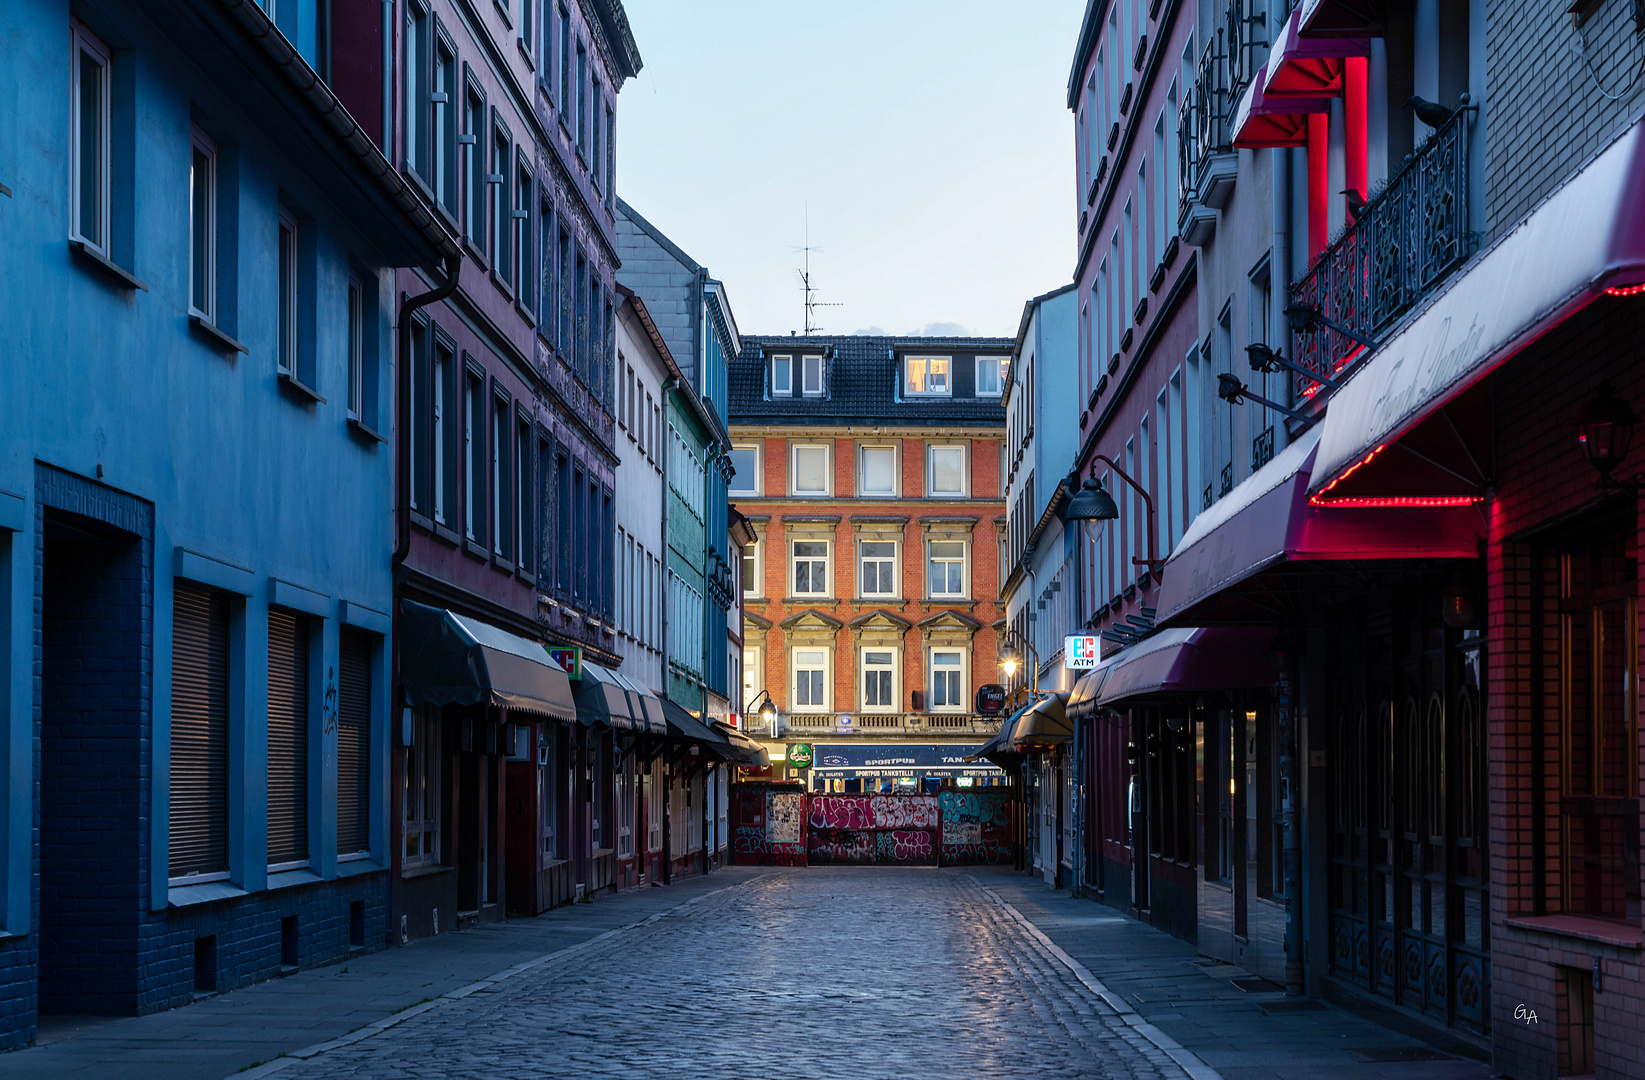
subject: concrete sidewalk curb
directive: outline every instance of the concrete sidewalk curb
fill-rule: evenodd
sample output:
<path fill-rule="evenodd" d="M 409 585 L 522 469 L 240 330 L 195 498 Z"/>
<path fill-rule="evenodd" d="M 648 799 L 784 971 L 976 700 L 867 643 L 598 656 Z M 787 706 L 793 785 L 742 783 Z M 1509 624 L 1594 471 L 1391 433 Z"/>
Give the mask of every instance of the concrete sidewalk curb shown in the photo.
<path fill-rule="evenodd" d="M 479 980 L 447 992 L 432 1000 L 414 1005 L 339 1037 L 292 1051 L 259 1066 L 229 1074 L 224 1080 L 253 1080 L 275 1074 L 289 1067 L 329 1051 L 363 1041 L 424 1013 L 458 1000 L 546 964 L 589 949 L 604 941 L 632 930 L 652 925 L 664 918 L 673 916 L 712 897 L 741 887 L 766 875 L 758 874 L 745 880 L 698 895 L 640 920 L 604 932 L 586 940 L 520 963 Z"/>
<path fill-rule="evenodd" d="M 1206 1064 L 1196 1055 L 1144 1018 L 1120 996 L 1115 994 L 1087 968 L 1061 948 L 1012 905 L 975 878 L 971 877 L 985 895 L 997 904 L 1033 938 L 1067 968 L 1089 990 L 1115 1011 L 1123 1021 L 1174 1061 L 1194 1080 L 1223 1080 L 1220 1073 Z"/>

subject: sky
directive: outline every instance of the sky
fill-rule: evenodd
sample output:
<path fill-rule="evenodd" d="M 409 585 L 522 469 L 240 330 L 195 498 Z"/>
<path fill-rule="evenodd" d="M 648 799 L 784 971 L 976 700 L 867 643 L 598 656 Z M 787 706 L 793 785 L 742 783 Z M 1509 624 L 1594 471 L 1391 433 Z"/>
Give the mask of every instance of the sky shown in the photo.
<path fill-rule="evenodd" d="M 1071 280 L 1076 236 L 1073 119 L 1066 105 L 1066 85 L 1083 9 L 1081 0 L 834 0 L 623 0 L 644 67 L 618 97 L 617 191 L 630 205 L 724 284 L 741 332 L 770 335 L 805 329 L 800 270 L 808 254 L 817 302 L 813 323 L 825 333 L 1015 336 L 1025 301 Z"/>

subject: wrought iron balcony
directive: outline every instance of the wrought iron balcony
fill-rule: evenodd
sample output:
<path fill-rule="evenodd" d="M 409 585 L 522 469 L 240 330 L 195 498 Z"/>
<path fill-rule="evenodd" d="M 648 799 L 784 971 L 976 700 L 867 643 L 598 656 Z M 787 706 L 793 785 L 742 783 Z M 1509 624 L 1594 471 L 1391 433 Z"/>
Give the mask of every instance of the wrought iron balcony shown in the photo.
<path fill-rule="evenodd" d="M 1266 19 L 1263 14 L 1252 10 L 1256 5 L 1252 0 L 1231 0 L 1223 13 L 1223 20 L 1220 32 L 1225 43 L 1228 62 L 1228 73 L 1226 87 L 1229 102 L 1236 103 L 1266 57 L 1269 44 Z"/>
<path fill-rule="evenodd" d="M 1472 254 L 1473 238 L 1469 231 L 1467 134 L 1468 110 L 1459 110 L 1418 149 L 1382 191 L 1369 200 L 1343 234 L 1324 251 L 1310 270 L 1290 288 L 1294 306 L 1316 308 L 1324 317 L 1365 339 L 1376 340 L 1400 317 L 1434 289 Z M 1293 333 L 1293 360 L 1307 371 L 1330 375 L 1349 368 L 1364 349 L 1353 337 L 1321 324 L 1307 331 Z M 1298 401 L 1314 395 L 1322 384 L 1298 372 L 1293 378 Z"/>
<path fill-rule="evenodd" d="M 1220 209 L 1230 196 L 1237 172 L 1237 161 L 1230 144 L 1229 115 L 1232 103 L 1227 87 L 1228 65 L 1221 32 L 1216 33 L 1202 52 L 1193 84 L 1186 89 L 1178 118 L 1179 202 L 1179 233 L 1191 246 L 1205 243 L 1214 232 L 1216 216 L 1203 208 Z"/>
<path fill-rule="evenodd" d="M 1274 452 L 1274 446 L 1275 434 L 1273 426 L 1269 426 L 1252 440 L 1252 471 L 1255 472 L 1272 459 Z"/>

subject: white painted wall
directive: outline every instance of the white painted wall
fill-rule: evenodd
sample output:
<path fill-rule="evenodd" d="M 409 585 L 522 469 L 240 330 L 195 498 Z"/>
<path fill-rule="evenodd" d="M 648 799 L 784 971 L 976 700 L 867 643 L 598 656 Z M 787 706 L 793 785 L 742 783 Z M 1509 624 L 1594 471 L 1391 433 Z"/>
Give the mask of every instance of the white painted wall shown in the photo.
<path fill-rule="evenodd" d="M 667 691 L 662 651 L 661 608 L 666 579 L 666 562 L 662 526 L 664 500 L 663 467 L 665 448 L 642 416 L 648 392 L 653 402 L 662 401 L 662 387 L 670 375 L 631 303 L 625 300 L 618 313 L 617 337 L 618 359 L 617 383 L 619 480 L 615 494 L 615 519 L 618 530 L 617 629 L 616 651 L 623 657 L 622 672 L 661 696 Z M 627 406 L 631 368 L 637 404 L 631 411 Z M 635 418 L 632 431 L 628 423 L 631 413 Z"/>

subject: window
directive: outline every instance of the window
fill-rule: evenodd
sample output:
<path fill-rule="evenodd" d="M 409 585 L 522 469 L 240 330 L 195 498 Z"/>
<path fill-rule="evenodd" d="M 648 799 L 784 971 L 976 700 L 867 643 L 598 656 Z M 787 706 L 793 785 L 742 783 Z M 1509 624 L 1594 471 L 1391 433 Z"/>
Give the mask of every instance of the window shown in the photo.
<path fill-rule="evenodd" d="M 432 390 L 433 508 L 434 519 L 438 524 L 449 526 L 451 516 L 456 504 L 456 488 L 460 467 L 457 458 L 457 433 L 459 426 L 451 409 L 457 392 L 455 352 L 450 342 L 436 335 L 435 366 Z"/>
<path fill-rule="evenodd" d="M 572 243 L 567 231 L 562 228 L 559 234 L 558 282 L 559 288 L 558 305 L 559 311 L 557 345 L 562 356 L 570 363 L 573 346 L 573 320 L 571 296 L 572 290 Z"/>
<path fill-rule="evenodd" d="M 522 153 L 517 169 L 515 196 L 516 205 L 512 211 L 512 230 L 516 267 L 513 279 L 518 285 L 520 302 L 529 308 L 534 307 L 533 286 L 537 278 L 535 246 L 535 231 L 532 226 L 530 210 L 535 200 L 533 176 Z"/>
<path fill-rule="evenodd" d="M 455 49 L 442 32 L 437 35 L 435 47 L 432 135 L 435 143 L 433 150 L 433 191 L 438 202 L 454 219 L 458 213 L 458 82 L 458 67 Z"/>
<path fill-rule="evenodd" d="M 573 306 L 574 332 L 571 357 L 573 370 L 585 386 L 589 385 L 589 336 L 587 296 L 588 274 L 587 261 L 580 246 L 575 253 L 572 305 Z"/>
<path fill-rule="evenodd" d="M 282 206 L 278 213 L 277 370 L 308 388 L 314 386 L 310 378 L 304 378 L 306 366 L 300 346 L 300 272 L 301 258 L 299 225 L 294 215 Z"/>
<path fill-rule="evenodd" d="M 793 546 L 794 570 L 794 596 L 827 596 L 829 543 L 825 541 L 794 541 Z"/>
<path fill-rule="evenodd" d="M 493 130 L 492 170 L 486 177 L 487 185 L 493 189 L 491 196 L 491 247 L 488 253 L 492 266 L 503 281 L 509 284 L 514 282 L 513 248 L 512 241 L 513 228 L 510 174 L 512 167 L 511 139 L 506 129 L 499 125 Z"/>
<path fill-rule="evenodd" d="M 976 397 L 998 398 L 1002 391 L 1004 374 L 1011 360 L 1007 357 L 989 357 L 979 356 L 976 360 Z"/>
<path fill-rule="evenodd" d="M 931 654 L 931 706 L 933 710 L 962 710 L 964 706 L 962 694 L 964 656 L 960 650 L 932 649 Z"/>
<path fill-rule="evenodd" d="M 191 128 L 190 208 L 190 311 L 208 322 L 215 323 L 217 318 L 216 289 L 217 246 L 216 241 L 217 199 L 217 150 L 214 142 L 196 128 Z"/>
<path fill-rule="evenodd" d="M 430 88 L 429 82 L 432 71 L 432 17 L 426 6 L 416 0 L 406 4 L 404 51 L 403 104 L 405 167 L 425 178 L 431 178 Z"/>
<path fill-rule="evenodd" d="M 562 123 L 566 123 L 566 113 L 571 107 L 571 20 L 567 8 L 562 5 L 559 10 L 560 42 L 559 46 L 560 64 L 560 116 Z"/>
<path fill-rule="evenodd" d="M 823 392 L 822 363 L 822 357 L 815 355 L 802 356 L 802 392 L 804 396 L 821 396 Z"/>
<path fill-rule="evenodd" d="M 597 79 L 592 82 L 589 113 L 592 130 L 589 153 L 591 178 L 597 188 L 601 183 L 602 162 L 601 157 L 602 148 L 601 125 L 603 117 L 602 89 Z"/>
<path fill-rule="evenodd" d="M 930 495 L 964 496 L 965 492 L 965 448 L 961 446 L 930 446 L 929 451 L 929 465 L 928 488 Z"/>
<path fill-rule="evenodd" d="M 897 702 L 895 687 L 895 650 L 881 650 L 863 650 L 862 655 L 862 709 L 867 710 L 884 710 L 896 708 Z"/>
<path fill-rule="evenodd" d="M 893 597 L 897 595 L 896 580 L 896 543 L 892 541 L 863 541 L 860 545 L 860 568 L 859 587 L 860 595 L 866 597 Z"/>
<path fill-rule="evenodd" d="M 465 130 L 459 141 L 468 147 L 467 206 L 467 236 L 474 248 L 483 250 L 486 244 L 486 200 L 488 188 L 486 181 L 486 106 L 484 93 L 471 83 L 467 88 Z"/>
<path fill-rule="evenodd" d="M 825 649 L 802 649 L 794 649 L 794 688 L 793 711 L 827 711 L 827 673 L 829 654 Z"/>
<path fill-rule="evenodd" d="M 371 744 L 372 654 L 376 640 L 372 635 L 351 627 L 343 627 L 340 632 L 337 690 L 337 852 L 339 860 L 364 857 L 369 851 L 371 827 Z"/>
<path fill-rule="evenodd" d="M 586 50 L 579 40 L 576 51 L 576 86 L 573 88 L 576 96 L 574 129 L 575 135 L 575 144 L 580 154 L 586 155 L 588 115 L 587 100 L 587 91 L 588 83 Z"/>
<path fill-rule="evenodd" d="M 608 207 L 614 197 L 614 173 L 615 139 L 614 128 L 615 124 L 614 113 L 611 108 L 606 109 L 606 157 L 605 161 L 606 181 L 605 195 Z"/>
<path fill-rule="evenodd" d="M 965 593 L 965 544 L 961 541 L 930 541 L 929 545 L 930 593 L 932 597 L 963 597 Z"/>
<path fill-rule="evenodd" d="M 308 799 L 309 703 L 309 619 L 284 609 L 270 608 L 268 615 L 267 767 L 267 861 L 271 871 L 306 865 L 309 859 Z"/>
<path fill-rule="evenodd" d="M 363 284 L 357 276 L 351 274 L 348 281 L 346 339 L 348 382 L 347 415 L 351 420 L 364 421 L 366 412 L 365 298 Z"/>
<path fill-rule="evenodd" d="M 760 659 L 761 651 L 757 646 L 743 649 L 742 660 L 742 701 L 738 711 L 742 712 L 752 706 L 763 690 L 763 671 Z M 757 716 L 744 715 L 742 726 L 746 729 L 759 720 Z"/>
<path fill-rule="evenodd" d="M 828 495 L 828 450 L 827 446 L 802 445 L 794 447 L 794 469 L 792 493 L 799 494 Z"/>
<path fill-rule="evenodd" d="M 864 446 L 859 448 L 859 494 L 866 496 L 893 496 L 897 495 L 896 470 L 896 448 L 892 446 Z"/>
<path fill-rule="evenodd" d="M 487 473 L 486 436 L 486 396 L 484 374 L 471 368 L 466 373 L 464 393 L 464 456 L 466 468 L 465 509 L 465 534 L 470 541 L 483 544 L 486 518 L 485 502 Z"/>
<path fill-rule="evenodd" d="M 74 50 L 70 133 L 72 236 L 106 257 L 110 256 L 111 176 L 111 87 L 109 50 L 82 25 L 72 21 Z"/>
<path fill-rule="evenodd" d="M 731 495 L 750 495 L 757 496 L 759 492 L 759 449 L 757 445 L 737 445 L 732 448 L 730 458 L 734 471 L 734 475 L 728 487 Z"/>
<path fill-rule="evenodd" d="M 438 863 L 439 847 L 442 757 L 441 724 L 438 707 L 424 705 L 413 709 L 411 745 L 405 748 L 404 784 L 402 790 L 402 804 L 404 845 L 403 866 L 410 867 Z"/>
<path fill-rule="evenodd" d="M 229 612 L 226 597 L 179 580 L 174 587 L 170 773 L 169 874 L 171 882 L 219 880 L 228 877 L 229 673 Z"/>
<path fill-rule="evenodd" d="M 772 356 L 771 379 L 771 392 L 773 397 L 784 396 L 792 396 L 792 357 L 787 355 Z"/>
<path fill-rule="evenodd" d="M 745 597 L 757 597 L 762 595 L 763 580 L 760 571 L 760 554 L 762 545 L 757 542 L 743 547 L 741 556 L 742 570 L 742 592 Z"/>
<path fill-rule="evenodd" d="M 534 436 L 530 420 L 522 413 L 516 423 L 516 448 L 513 516 L 515 525 L 515 563 L 522 574 L 531 573 L 536 564 L 535 506 L 532 481 L 533 474 L 532 455 Z"/>
<path fill-rule="evenodd" d="M 951 359 L 947 357 L 911 357 L 905 358 L 904 394 L 916 396 L 947 396 L 951 393 L 950 384 L 950 373 Z"/>
<path fill-rule="evenodd" d="M 555 313 L 556 306 L 553 282 L 553 273 L 555 262 L 555 223 L 551 205 L 546 199 L 540 204 L 538 219 L 538 248 L 535 254 L 539 270 L 534 307 L 538 333 L 552 345 L 554 339 L 556 318 Z"/>
<path fill-rule="evenodd" d="M 569 457 L 562 448 L 557 454 L 555 467 L 556 487 L 555 506 L 556 538 L 556 580 L 557 592 L 562 596 L 570 595 L 572 587 L 572 535 L 567 527 L 571 520 L 572 495 L 574 490 Z"/>

